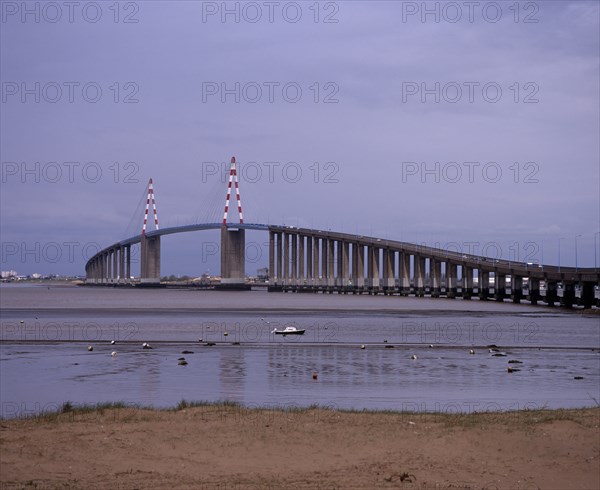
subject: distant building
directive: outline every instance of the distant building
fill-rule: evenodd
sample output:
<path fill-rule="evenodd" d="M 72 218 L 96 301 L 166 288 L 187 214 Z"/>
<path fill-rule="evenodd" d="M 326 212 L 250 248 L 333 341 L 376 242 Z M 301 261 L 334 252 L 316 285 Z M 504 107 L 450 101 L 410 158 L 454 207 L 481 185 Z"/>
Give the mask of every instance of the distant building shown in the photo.
<path fill-rule="evenodd" d="M 13 278 L 17 276 L 17 272 L 13 270 L 9 270 L 11 271 L 1 271 L 1 277 L 2 279 L 6 279 Z"/>
<path fill-rule="evenodd" d="M 257 278 L 260 280 L 267 280 L 269 277 L 269 269 L 267 268 L 262 268 L 257 270 Z"/>
<path fill-rule="evenodd" d="M 42 274 L 38 273 L 33 273 L 32 275 L 31 273 L 31 278 L 34 279 L 40 279 L 42 278 Z"/>

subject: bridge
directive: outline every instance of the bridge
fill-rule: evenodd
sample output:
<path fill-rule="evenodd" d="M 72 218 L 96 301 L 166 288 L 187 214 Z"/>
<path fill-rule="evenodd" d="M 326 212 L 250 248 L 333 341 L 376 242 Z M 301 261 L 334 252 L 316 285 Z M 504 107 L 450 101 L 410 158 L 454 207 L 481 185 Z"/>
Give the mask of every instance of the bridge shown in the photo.
<path fill-rule="evenodd" d="M 235 158 L 232 157 L 223 222 L 195 224 L 159 229 L 152 183 L 150 178 L 143 225 L 141 233 L 108 246 L 89 259 L 86 265 L 86 284 L 110 285 L 131 284 L 131 245 L 141 243 L 140 284 L 156 285 L 160 280 L 161 236 L 205 230 L 221 229 L 221 287 L 243 287 L 245 283 L 245 230 L 259 230 L 269 233 L 269 291 L 317 292 L 363 294 L 408 295 L 438 297 L 503 301 L 510 298 L 515 304 L 525 299 L 535 305 L 541 302 L 550 306 L 560 304 L 569 308 L 576 304 L 589 308 L 594 304 L 600 307 L 600 268 L 565 267 L 509 261 L 456 252 L 410 243 L 352 234 L 304 228 L 253 223 L 244 223 L 238 184 Z M 240 223 L 227 223 L 231 190 L 235 190 Z M 146 231 L 150 204 L 154 214 L 155 230 Z"/>

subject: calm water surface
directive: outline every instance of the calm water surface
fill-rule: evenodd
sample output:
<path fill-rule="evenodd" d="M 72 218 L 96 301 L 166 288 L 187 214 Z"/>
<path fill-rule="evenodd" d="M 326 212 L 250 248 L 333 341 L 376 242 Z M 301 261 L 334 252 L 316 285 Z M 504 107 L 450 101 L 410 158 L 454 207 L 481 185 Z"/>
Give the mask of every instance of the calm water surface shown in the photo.
<path fill-rule="evenodd" d="M 181 399 L 210 401 L 231 400 L 248 406 L 285 407 L 316 404 L 342 408 L 468 412 L 472 411 L 596 406 L 600 400 L 600 317 L 582 315 L 558 309 L 506 303 L 419 298 L 174 290 L 144 290 L 4 285 L 0 287 L 0 396 L 4 418 L 55 409 L 67 400 L 75 404 L 116 401 L 161 407 L 175 406 Z M 273 329 L 292 325 L 306 330 L 306 335 L 282 337 L 272 333 Z M 493 343 L 503 356 L 488 352 Z M 189 365 L 178 366 L 178 358 L 185 357 Z M 150 342 L 152 350 L 142 350 L 142 342 Z M 509 374 L 508 366 L 519 370 Z"/>

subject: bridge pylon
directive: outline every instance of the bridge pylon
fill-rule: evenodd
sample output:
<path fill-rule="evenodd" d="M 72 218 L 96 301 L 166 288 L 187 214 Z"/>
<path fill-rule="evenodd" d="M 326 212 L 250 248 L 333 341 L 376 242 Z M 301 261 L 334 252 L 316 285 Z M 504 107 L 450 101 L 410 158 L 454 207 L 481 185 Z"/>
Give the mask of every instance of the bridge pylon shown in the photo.
<path fill-rule="evenodd" d="M 152 179 L 151 177 L 148 184 L 148 191 L 141 237 L 141 262 L 140 279 L 142 283 L 149 284 L 156 284 L 160 282 L 160 236 L 150 237 L 146 237 L 146 230 L 150 205 L 152 205 L 155 228 L 155 231 L 159 229 L 158 219 Z"/>
<path fill-rule="evenodd" d="M 236 198 L 240 224 L 244 224 L 239 188 L 235 156 L 231 160 L 226 200 L 221 231 L 221 285 L 224 287 L 243 287 L 245 283 L 245 230 L 228 228 L 227 221 L 232 190 L 235 189 Z"/>

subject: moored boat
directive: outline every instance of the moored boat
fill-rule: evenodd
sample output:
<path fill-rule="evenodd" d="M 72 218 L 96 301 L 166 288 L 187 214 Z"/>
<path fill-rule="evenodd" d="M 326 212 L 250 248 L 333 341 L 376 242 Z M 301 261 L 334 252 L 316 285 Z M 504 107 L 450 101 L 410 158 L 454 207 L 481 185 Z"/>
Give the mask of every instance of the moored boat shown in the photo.
<path fill-rule="evenodd" d="M 271 332 L 278 335 L 302 335 L 305 333 L 305 329 L 297 329 L 296 327 L 290 326 L 282 330 L 275 329 Z"/>

